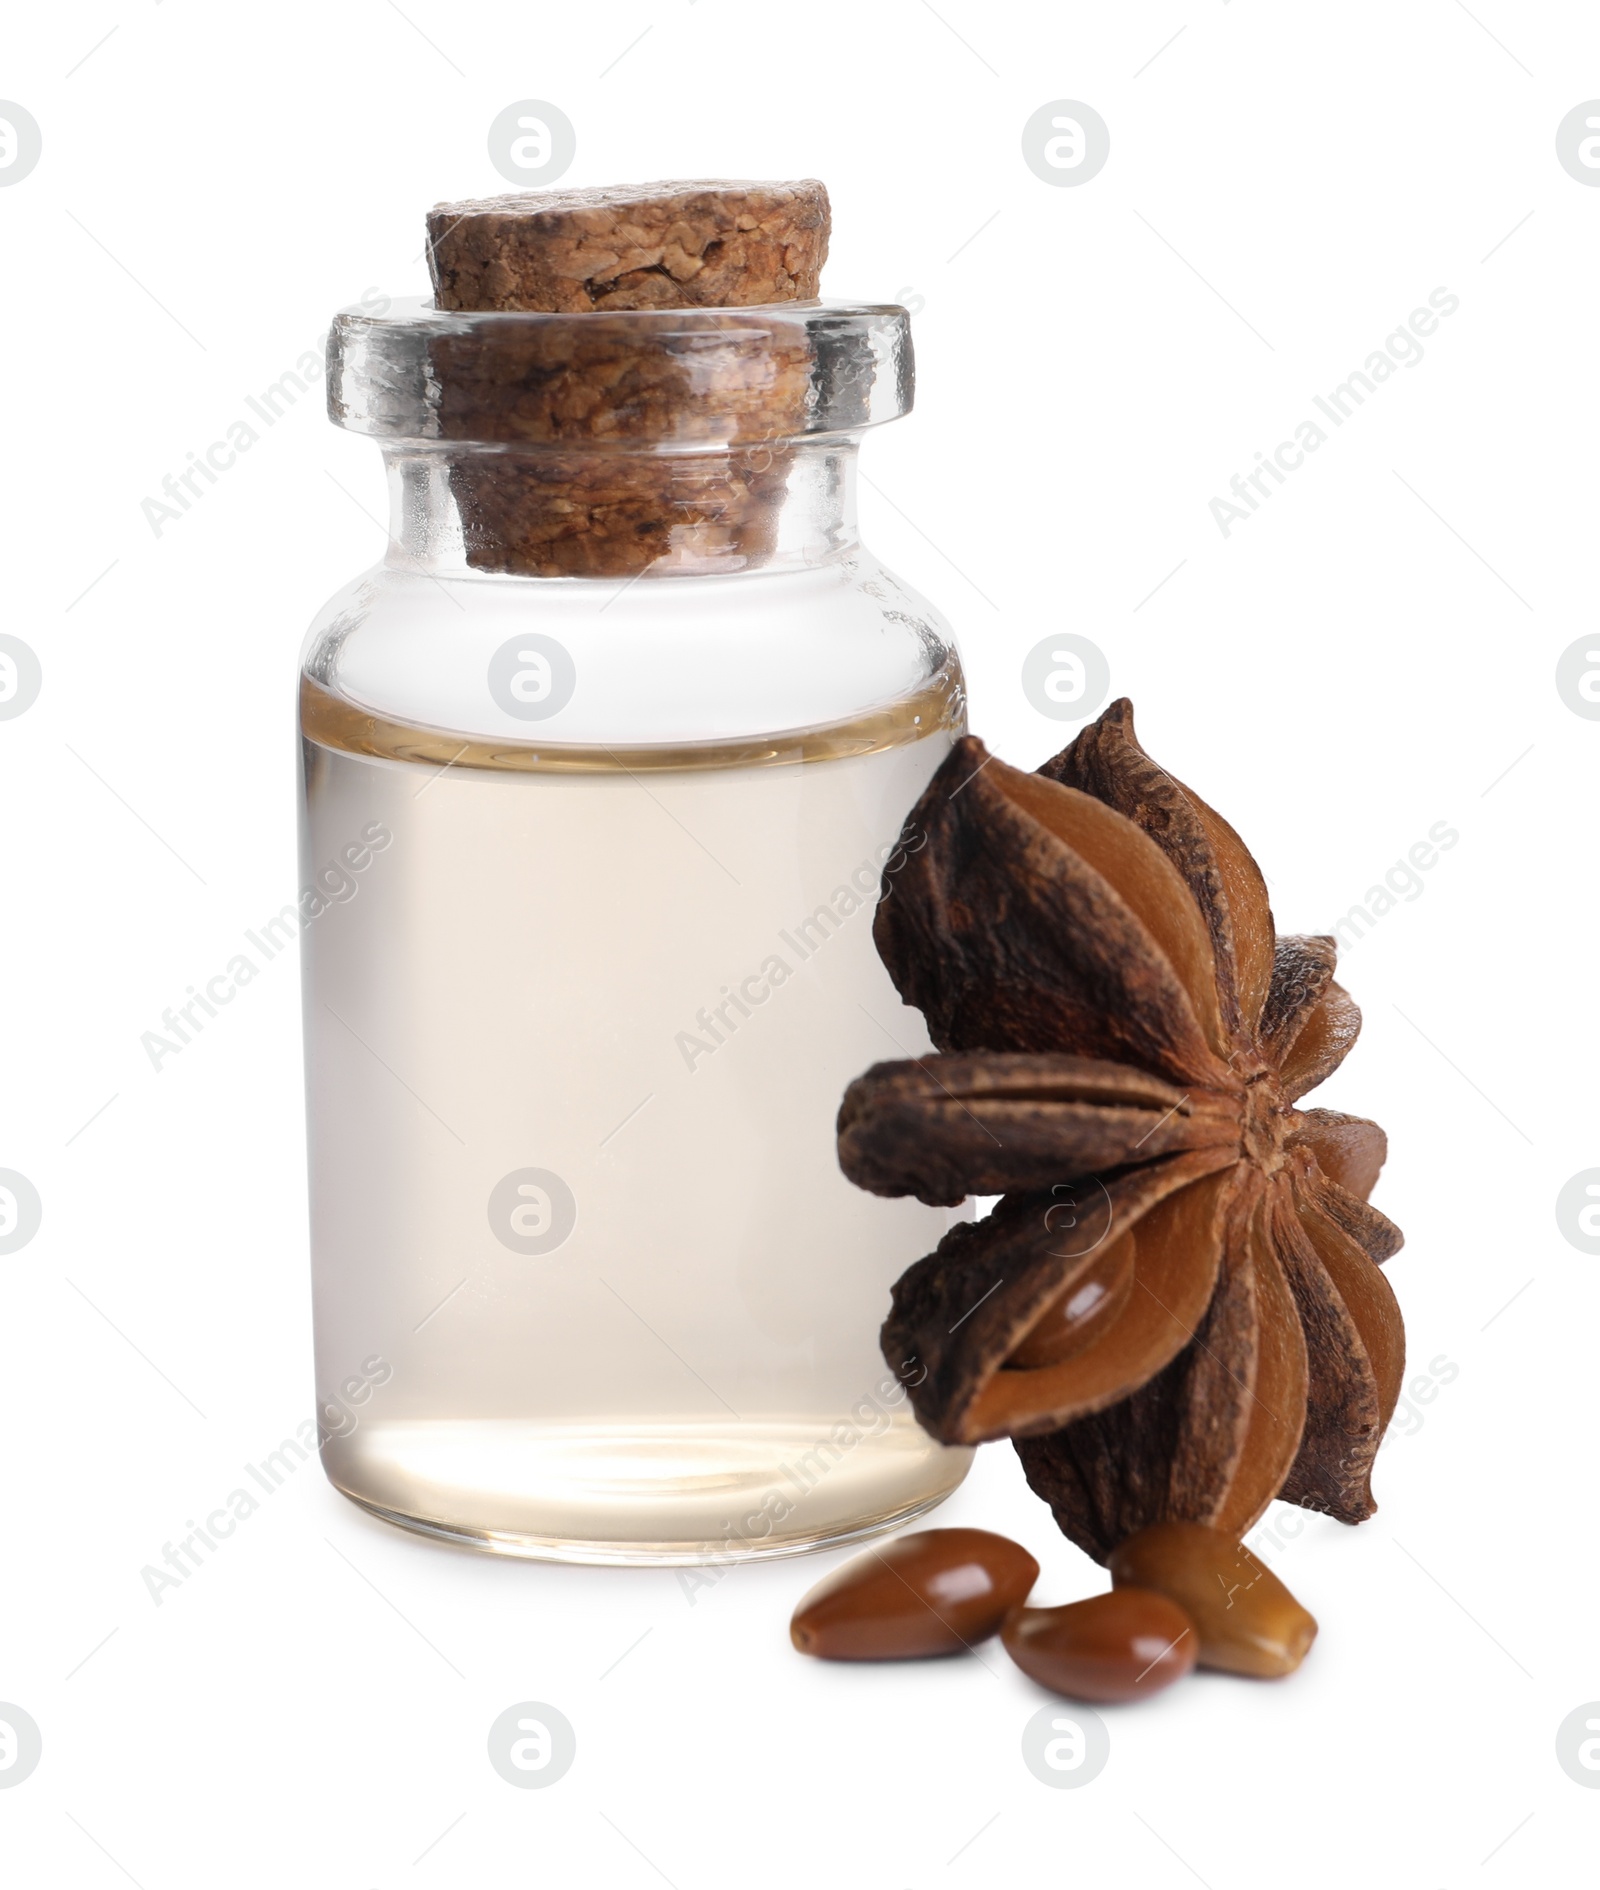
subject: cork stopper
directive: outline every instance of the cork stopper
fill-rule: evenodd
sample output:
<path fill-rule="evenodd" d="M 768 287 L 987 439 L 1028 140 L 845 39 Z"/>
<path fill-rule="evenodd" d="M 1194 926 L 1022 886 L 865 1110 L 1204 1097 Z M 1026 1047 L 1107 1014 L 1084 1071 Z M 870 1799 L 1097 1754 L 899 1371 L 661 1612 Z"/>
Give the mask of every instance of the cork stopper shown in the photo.
<path fill-rule="evenodd" d="M 816 297 L 830 231 L 829 201 L 822 182 L 808 179 L 793 182 L 683 181 L 511 194 L 435 205 L 428 218 L 428 252 L 438 308 L 574 313 L 597 310 L 754 306 Z"/>
<path fill-rule="evenodd" d="M 449 471 L 469 564 L 518 575 L 632 577 L 642 572 L 757 565 L 770 555 L 794 457 L 792 442 L 805 431 L 817 363 L 808 326 L 772 327 L 758 317 L 720 313 L 815 300 L 830 230 L 829 198 L 821 182 L 689 181 L 511 194 L 437 205 L 428 216 L 428 252 L 438 310 L 546 319 L 510 333 L 440 335 L 431 349 L 443 433 L 462 439 L 529 442 L 524 452 L 463 454 Z M 673 310 L 707 311 L 735 332 L 697 337 L 693 361 L 635 325 Z M 692 383 L 693 426 L 712 414 L 721 440 L 698 451 L 653 452 L 641 442 L 684 438 L 675 411 Z"/>

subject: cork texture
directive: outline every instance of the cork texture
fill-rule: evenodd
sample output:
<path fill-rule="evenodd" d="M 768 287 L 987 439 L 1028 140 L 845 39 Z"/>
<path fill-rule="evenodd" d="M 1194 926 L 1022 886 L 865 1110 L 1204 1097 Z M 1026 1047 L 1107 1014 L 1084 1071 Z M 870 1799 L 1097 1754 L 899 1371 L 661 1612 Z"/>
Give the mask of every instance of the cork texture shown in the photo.
<path fill-rule="evenodd" d="M 816 297 L 829 240 L 830 214 L 826 188 L 816 179 L 790 182 L 683 181 L 511 194 L 436 205 L 428 217 L 428 251 L 437 307 L 451 309 L 578 313 L 599 310 L 745 307 Z"/>
<path fill-rule="evenodd" d="M 723 453 L 657 457 L 553 452 L 502 456 L 471 455 L 453 464 L 450 475 L 470 566 L 522 576 L 633 577 L 646 570 L 689 572 L 761 563 L 771 549 L 792 455 L 785 449 L 750 448 Z"/>
<path fill-rule="evenodd" d="M 793 454 L 789 441 L 803 426 L 815 362 L 805 328 L 736 314 L 686 336 L 627 321 L 629 312 L 675 308 L 732 311 L 816 297 L 830 230 L 827 192 L 818 181 L 778 183 L 696 181 L 519 194 L 436 206 L 429 216 L 429 256 L 439 308 L 481 312 L 578 314 L 579 321 L 482 326 L 432 343 L 443 437 L 476 444 L 451 460 L 450 475 L 469 565 L 518 575 L 632 577 L 644 571 L 758 565 L 770 553 Z"/>
<path fill-rule="evenodd" d="M 580 446 L 763 443 L 793 435 L 805 416 L 813 364 L 811 340 L 801 322 L 730 313 L 699 318 L 689 334 L 642 330 L 636 321 L 602 315 L 558 323 L 486 324 L 432 340 L 431 353 L 441 431 L 448 438 L 491 442 Z"/>

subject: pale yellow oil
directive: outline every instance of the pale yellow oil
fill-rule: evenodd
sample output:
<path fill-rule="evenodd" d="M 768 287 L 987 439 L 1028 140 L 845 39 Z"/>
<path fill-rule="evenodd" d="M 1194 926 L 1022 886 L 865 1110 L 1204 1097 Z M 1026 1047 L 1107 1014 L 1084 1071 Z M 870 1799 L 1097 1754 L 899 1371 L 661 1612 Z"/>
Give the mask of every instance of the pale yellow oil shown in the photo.
<path fill-rule="evenodd" d="M 864 1195 L 839 1174 L 833 1128 L 843 1087 L 871 1063 L 927 1050 L 920 1017 L 902 1006 L 872 946 L 872 910 L 903 819 L 960 730 L 960 678 L 951 670 L 916 695 L 849 723 L 763 741 L 625 750 L 473 741 L 369 714 L 305 680 L 305 883 L 327 891 L 302 930 L 318 1379 L 327 1473 L 348 1496 L 397 1522 L 502 1552 L 590 1561 L 691 1561 L 794 1551 L 870 1533 L 928 1509 L 962 1479 L 971 1453 L 939 1447 L 917 1427 L 876 1342 L 893 1280 L 947 1231 L 948 1212 Z"/>

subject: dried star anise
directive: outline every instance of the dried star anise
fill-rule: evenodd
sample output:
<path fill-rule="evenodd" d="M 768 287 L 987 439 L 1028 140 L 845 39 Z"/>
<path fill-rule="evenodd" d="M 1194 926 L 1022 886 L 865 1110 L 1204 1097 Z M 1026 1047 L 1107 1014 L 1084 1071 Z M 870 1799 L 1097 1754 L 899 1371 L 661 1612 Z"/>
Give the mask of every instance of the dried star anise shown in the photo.
<path fill-rule="evenodd" d="M 1230 825 L 1139 748 L 1129 702 L 1119 701 L 1035 775 L 1007 767 L 972 737 L 958 743 L 912 813 L 874 922 L 877 946 L 904 1000 L 922 1010 L 940 1055 L 876 1066 L 848 1088 L 838 1121 L 840 1161 L 847 1176 L 871 1191 L 952 1206 L 970 1193 L 1004 1196 L 987 1219 L 960 1225 L 899 1280 L 881 1341 L 927 1431 L 950 1444 L 1013 1437 L 1030 1481 L 1067 1535 L 1101 1560 L 1129 1534 L 1159 1520 L 1194 1521 L 1242 1535 L 1277 1495 L 1353 1523 L 1371 1515 L 1370 1466 L 1399 1394 L 1404 1345 L 1400 1311 L 1378 1264 L 1400 1248 L 1401 1232 L 1366 1201 L 1387 1153 L 1383 1130 L 1367 1120 L 1294 1105 L 1340 1063 L 1359 1031 L 1360 1012 L 1332 977 L 1336 949 L 1330 937 L 1276 937 L 1261 872 Z"/>

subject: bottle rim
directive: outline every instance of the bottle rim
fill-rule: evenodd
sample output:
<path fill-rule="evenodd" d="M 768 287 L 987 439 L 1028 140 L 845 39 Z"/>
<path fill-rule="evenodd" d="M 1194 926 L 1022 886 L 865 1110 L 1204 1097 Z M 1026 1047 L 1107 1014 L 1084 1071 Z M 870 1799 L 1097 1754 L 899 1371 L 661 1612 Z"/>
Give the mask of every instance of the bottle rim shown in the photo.
<path fill-rule="evenodd" d="M 708 450 L 850 435 L 904 416 L 914 403 L 914 369 L 908 310 L 898 305 L 819 300 L 734 309 L 660 309 L 571 313 L 441 310 L 425 297 L 399 298 L 381 313 L 351 305 L 334 316 L 327 351 L 328 409 L 332 421 L 346 430 L 390 441 L 560 449 L 567 452 Z"/>

